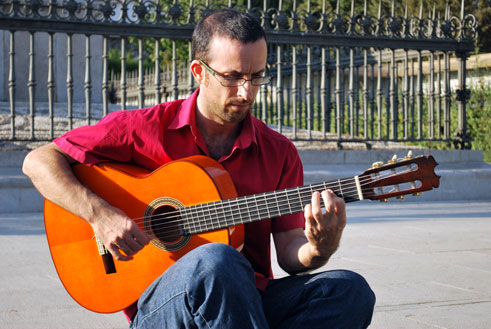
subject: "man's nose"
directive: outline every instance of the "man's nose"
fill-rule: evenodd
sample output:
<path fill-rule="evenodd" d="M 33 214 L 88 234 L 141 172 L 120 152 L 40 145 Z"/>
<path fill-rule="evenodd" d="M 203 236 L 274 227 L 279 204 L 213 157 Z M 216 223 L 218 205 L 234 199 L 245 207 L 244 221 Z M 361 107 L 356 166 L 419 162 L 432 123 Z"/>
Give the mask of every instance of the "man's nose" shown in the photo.
<path fill-rule="evenodd" d="M 255 89 L 257 93 L 257 89 L 254 85 L 253 87 L 251 80 L 246 80 L 244 84 L 243 85 L 238 87 L 238 96 L 239 96 L 245 100 L 247 101 L 251 101 L 255 96 Z"/>

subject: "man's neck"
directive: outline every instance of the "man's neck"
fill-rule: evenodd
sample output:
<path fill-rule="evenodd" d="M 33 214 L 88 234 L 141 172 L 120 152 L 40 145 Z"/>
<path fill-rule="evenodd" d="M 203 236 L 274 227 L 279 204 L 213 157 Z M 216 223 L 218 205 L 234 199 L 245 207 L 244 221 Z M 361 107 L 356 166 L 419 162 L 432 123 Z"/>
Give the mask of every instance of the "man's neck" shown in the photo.
<path fill-rule="evenodd" d="M 230 154 L 236 139 L 240 133 L 242 127 L 242 123 L 219 123 L 207 118 L 197 109 L 196 112 L 196 124 L 202 135 L 210 155 L 213 159 L 218 160 L 223 156 Z"/>

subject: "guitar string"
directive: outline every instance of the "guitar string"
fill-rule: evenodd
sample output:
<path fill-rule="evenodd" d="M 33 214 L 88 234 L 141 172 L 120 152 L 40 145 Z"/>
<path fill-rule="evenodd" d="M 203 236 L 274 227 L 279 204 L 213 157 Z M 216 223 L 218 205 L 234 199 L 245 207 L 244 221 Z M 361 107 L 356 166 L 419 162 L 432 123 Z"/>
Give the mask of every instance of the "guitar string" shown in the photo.
<path fill-rule="evenodd" d="M 208 230 L 212 230 L 232 225 L 243 224 L 244 221 L 236 223 L 228 223 L 227 217 L 240 217 L 242 220 L 240 205 L 238 210 L 232 203 L 234 200 L 238 205 L 239 198 L 222 200 L 205 204 L 199 204 L 195 206 L 202 208 L 194 210 L 199 219 L 193 222 L 194 229 L 200 228 L 199 233 Z M 265 198 L 262 203 L 258 204 L 256 199 L 256 212 L 259 217 L 248 216 L 249 220 L 244 222 L 254 221 L 262 218 L 275 217 L 281 215 L 280 207 L 288 213 L 294 213 L 302 211 L 291 211 L 291 203 L 301 201 L 310 197 L 312 188 L 319 187 L 325 187 L 325 182 L 303 187 L 303 190 L 309 189 L 309 191 L 301 191 L 298 198 L 289 198 L 287 194 L 291 189 L 279 191 L 285 193 L 285 196 L 276 195 L 282 202 L 286 200 L 286 203 L 272 202 L 273 208 L 278 208 L 280 211 L 277 215 L 273 212 L 271 217 L 269 211 L 260 210 L 259 207 L 263 205 L 268 206 L 268 202 Z M 185 218 L 182 218 L 180 208 L 175 211 L 179 220 L 170 221 L 166 221 L 160 224 L 153 225 L 153 232 L 157 234 L 164 232 L 179 235 L 183 234 L 181 227 L 175 228 L 178 222 L 186 222 L 189 220 L 187 213 Z M 358 190 L 353 190 L 346 188 L 343 193 L 348 197 L 358 199 Z M 162 218 L 169 219 L 168 213 L 161 215 L 153 216 L 155 220 Z M 224 214 L 219 215 L 215 203 L 221 203 L 221 209 L 218 209 Z M 218 223 L 214 222 L 210 223 L 213 218 L 218 218 L 219 227 L 213 227 Z M 169 226 L 170 223 L 173 227 L 161 227 L 160 229 L 156 226 Z M 214 210 L 216 216 L 212 217 L 211 210 Z M 221 225 L 221 217 L 226 225 Z M 194 217 L 192 213 L 190 219 Z M 205 225 L 205 230 L 201 228 Z M 304 194 L 303 198 L 300 194 Z M 211 217 L 208 220 L 207 216 Z"/>
<path fill-rule="evenodd" d="M 226 216 L 237 216 L 237 212 L 233 212 L 238 208 L 231 204 L 234 200 L 238 205 L 239 199 L 244 198 L 247 203 L 246 198 L 251 196 L 246 196 L 237 198 L 225 200 L 220 200 L 213 202 L 191 206 L 184 208 L 179 208 L 173 211 L 160 215 L 146 216 L 158 220 L 162 218 L 167 220 L 160 224 L 156 224 L 152 227 L 154 231 L 158 229 L 158 226 L 166 226 L 173 225 L 174 227 L 181 222 L 187 223 L 189 218 L 192 219 L 194 215 L 184 214 L 186 218 L 182 218 L 182 210 L 187 209 L 199 216 L 205 216 L 205 218 L 194 222 L 197 226 L 202 226 L 201 224 L 208 226 L 209 219 L 206 219 L 206 211 L 210 216 L 213 209 L 218 216 L 218 210 Z M 282 190 L 276 193 L 276 198 L 280 198 L 280 201 L 286 201 L 286 203 L 272 202 L 272 204 L 286 209 L 285 204 L 289 206 L 292 203 L 302 201 L 310 197 L 311 191 L 317 187 L 324 188 L 327 182 L 299 187 L 297 190 L 298 193 L 292 192 L 295 194 L 299 194 L 299 198 L 294 197 L 294 198 L 288 196 L 287 193 L 292 191 L 296 188 L 284 190 Z M 346 197 L 357 199 L 358 195 L 358 189 L 344 188 L 343 192 Z M 260 214 L 259 206 L 268 205 L 266 198 L 260 204 L 256 203 L 261 196 L 266 197 L 265 193 L 263 194 L 255 195 L 256 206 L 256 213 Z M 174 230 L 175 232 L 182 230 L 179 228 Z M 363 183 L 359 185 L 366 186 L 367 184 Z M 177 220 L 168 220 L 173 218 L 177 218 Z M 270 192 L 272 197 L 275 192 Z M 239 217 L 241 213 L 239 205 Z M 169 214 L 176 214 L 173 216 L 169 216 Z M 375 182 L 372 179 L 370 183 Z M 333 189 L 337 189 L 336 185 Z M 216 207 L 220 203 L 219 208 Z M 190 209 L 194 207 L 197 209 Z M 143 217 L 139 219 L 146 219 Z M 369 180 L 368 178 L 363 180 Z"/>
<path fill-rule="evenodd" d="M 301 197 L 294 199 L 283 196 L 278 196 L 279 203 L 270 203 L 276 210 L 269 212 L 260 209 L 259 207 L 264 206 L 268 207 L 268 202 L 264 200 L 248 208 L 250 214 L 246 215 L 241 211 L 246 207 L 238 207 L 228 200 L 223 200 L 230 202 L 222 203 L 217 207 L 213 204 L 197 209 L 193 209 L 186 214 L 181 212 L 178 220 L 168 221 L 165 215 L 153 219 L 156 221 L 160 219 L 166 219 L 166 221 L 152 225 L 153 232 L 158 235 L 161 233 L 177 234 L 182 232 L 182 227 L 178 227 L 182 223 L 188 226 L 190 230 L 202 229 L 204 227 L 208 230 L 217 225 L 224 227 L 231 226 L 230 218 L 242 218 L 235 225 L 260 219 L 271 217 L 277 217 L 281 215 L 282 211 L 289 213 L 296 213 L 301 211 L 304 207 L 294 211 L 290 211 L 292 207 L 298 200 L 303 201 Z M 301 193 L 305 196 L 311 197 L 310 194 Z M 191 222 L 189 220 L 197 217 L 197 220 Z M 212 218 L 216 218 L 215 223 L 212 223 Z M 293 209 L 297 209 L 299 206 L 293 206 Z"/>
<path fill-rule="evenodd" d="M 329 188 L 337 190 L 339 186 L 338 182 L 325 182 L 307 185 L 296 188 L 291 188 L 286 189 L 273 192 L 268 192 L 254 195 L 249 195 L 231 199 L 213 201 L 213 202 L 199 204 L 188 206 L 184 208 L 178 208 L 174 211 L 168 212 L 163 215 L 166 219 L 179 218 L 181 217 L 181 210 L 185 209 L 189 209 L 193 207 L 202 207 L 208 205 L 211 207 L 216 207 L 215 203 L 220 203 L 229 202 L 235 200 L 251 198 L 253 196 L 257 199 L 263 197 L 267 194 L 271 194 L 272 197 L 276 192 L 276 197 L 289 193 L 298 194 L 298 192 L 303 193 L 309 193 L 313 192 L 312 189 L 316 189 L 316 187 Z M 343 190 L 344 194 L 349 197 L 358 196 L 358 190 L 355 183 L 352 184 L 347 184 Z M 377 181 L 369 178 L 370 177 L 363 177 L 360 181 L 360 187 L 364 187 Z M 133 219 L 138 223 L 149 217 L 155 217 L 160 215 L 153 215 L 151 216 L 146 216 L 138 218 Z M 289 201 L 298 201 L 298 199 L 290 198 L 286 195 Z M 353 180 L 353 178 L 340 180 L 340 182 L 351 180 Z M 327 183 L 331 184 L 333 186 L 326 186 Z M 353 192 L 350 196 L 346 194 Z M 171 215 L 175 213 L 175 217 Z M 297 188 L 297 191 L 293 191 Z M 377 178 L 381 179 L 382 177 Z"/>
<path fill-rule="evenodd" d="M 311 186 L 317 185 L 322 186 L 326 184 L 327 183 L 331 184 L 330 186 L 326 186 L 326 188 L 330 189 L 338 188 L 339 184 L 336 180 L 336 182 L 328 182 L 318 183 L 310 185 L 307 185 L 279 190 L 275 191 L 256 194 L 244 196 L 239 197 L 231 199 L 226 199 L 229 200 L 239 199 L 241 198 L 252 197 L 253 195 L 257 197 L 259 196 L 263 196 L 265 194 L 273 194 L 286 193 L 291 192 L 296 193 L 295 189 L 310 189 Z M 145 219 L 151 216 L 145 216 L 141 217 L 133 218 L 133 220 L 137 222 Z M 355 183 L 353 184 L 346 184 L 346 189 L 351 187 L 351 185 L 356 185 Z M 341 184 L 342 183 L 346 181 L 349 181 L 350 179 L 343 179 L 345 180 L 340 180 Z M 218 200 L 216 201 L 209 202 L 211 203 L 215 202 L 226 201 L 227 200 Z M 203 204 L 196 204 L 198 205 L 202 205 L 207 204 L 205 203 Z M 191 206 L 187 206 L 190 207 L 195 206 L 197 205 L 193 205 Z M 171 213 L 173 212 L 168 212 L 167 215 Z M 352 178 L 351 178 L 352 181 L 354 179 Z M 184 208 L 180 208 L 178 209 L 182 209 Z"/>
<path fill-rule="evenodd" d="M 256 199 L 260 198 L 264 198 L 269 193 L 273 197 L 276 193 L 276 197 L 289 197 L 286 195 L 290 192 L 293 196 L 299 193 L 304 193 L 308 192 L 311 193 L 317 187 L 337 189 L 339 185 L 338 182 L 330 182 L 331 186 L 325 186 L 325 183 L 319 183 L 311 185 L 307 185 L 296 188 L 290 188 L 273 192 L 267 192 L 253 195 Z M 223 200 L 219 200 L 207 203 L 188 206 L 184 208 L 177 208 L 175 211 L 167 212 L 164 217 L 168 219 L 172 219 L 173 218 L 172 214 L 175 214 L 175 217 L 181 217 L 181 212 L 180 210 L 188 208 L 204 206 L 209 205 L 213 207 L 216 206 L 215 203 L 223 203 L 228 201 L 230 204 L 231 200 L 244 201 L 248 202 L 247 198 L 252 198 L 252 195 L 248 195 L 235 198 Z M 146 216 L 138 218 L 133 219 L 138 223 L 145 219 L 149 217 L 156 217 L 156 215 L 151 216 Z M 352 187 L 345 187 L 344 191 L 348 191 L 343 194 L 349 193 Z M 292 196 L 289 200 L 294 201 L 299 201 Z M 285 196 L 281 195 L 285 194 Z"/>

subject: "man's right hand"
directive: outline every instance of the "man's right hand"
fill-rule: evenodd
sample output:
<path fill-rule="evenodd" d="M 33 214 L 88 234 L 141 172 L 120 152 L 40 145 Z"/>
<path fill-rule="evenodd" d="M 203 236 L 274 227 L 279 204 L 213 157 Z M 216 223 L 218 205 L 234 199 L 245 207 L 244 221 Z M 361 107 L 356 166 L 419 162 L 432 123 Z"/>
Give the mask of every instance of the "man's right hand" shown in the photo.
<path fill-rule="evenodd" d="M 113 256 L 118 260 L 124 261 L 131 260 L 135 254 L 151 241 L 151 238 L 141 230 L 135 222 L 131 219 L 121 210 L 106 204 L 98 213 L 97 219 L 89 219 L 88 221 L 92 226 L 96 235 L 102 242 Z"/>
<path fill-rule="evenodd" d="M 121 260 L 128 260 L 152 240 L 138 227 L 139 226 L 122 211 L 112 206 L 78 181 L 73 172 L 71 166 L 76 161 L 55 144 L 51 142 L 32 151 L 24 159 L 23 171 L 31 180 L 36 188 L 45 198 L 84 219 L 91 224 L 97 236 L 116 259 Z"/>

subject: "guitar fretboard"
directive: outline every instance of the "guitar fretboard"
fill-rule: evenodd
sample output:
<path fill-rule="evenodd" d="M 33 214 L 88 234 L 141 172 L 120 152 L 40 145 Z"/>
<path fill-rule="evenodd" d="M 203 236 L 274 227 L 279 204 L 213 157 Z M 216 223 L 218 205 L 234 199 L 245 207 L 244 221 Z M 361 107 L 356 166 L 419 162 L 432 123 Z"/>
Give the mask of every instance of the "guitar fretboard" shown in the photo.
<path fill-rule="evenodd" d="M 235 225 L 244 224 L 268 218 L 273 218 L 296 213 L 303 211 L 305 206 L 311 202 L 311 196 L 314 191 L 321 191 L 327 189 L 332 189 L 335 194 L 345 200 L 345 202 L 351 202 L 360 200 L 360 194 L 357 188 L 356 177 L 329 182 L 326 182 L 259 194 L 251 195 L 208 203 L 200 204 L 179 209 L 180 215 L 183 220 L 181 227 L 182 233 L 187 234 L 194 234 L 221 229 Z"/>

